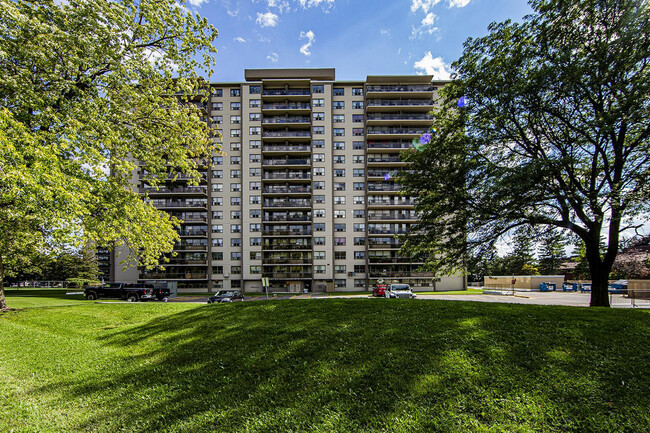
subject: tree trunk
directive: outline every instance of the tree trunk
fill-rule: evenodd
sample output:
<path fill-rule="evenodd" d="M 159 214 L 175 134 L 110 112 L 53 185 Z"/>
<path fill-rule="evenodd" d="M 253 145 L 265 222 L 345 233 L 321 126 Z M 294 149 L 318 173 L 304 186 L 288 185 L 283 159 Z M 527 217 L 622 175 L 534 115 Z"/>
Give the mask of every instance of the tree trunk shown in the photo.
<path fill-rule="evenodd" d="M 608 278 L 613 264 L 604 262 L 601 258 L 597 245 L 594 252 L 594 248 L 587 248 L 587 258 L 589 265 L 592 281 L 592 286 L 590 304 L 591 307 L 610 307 L 608 288 Z"/>
<path fill-rule="evenodd" d="M 0 311 L 7 311 L 11 309 L 6 305 L 6 300 L 4 286 L 4 275 L 3 258 L 1 254 L 0 256 Z"/>

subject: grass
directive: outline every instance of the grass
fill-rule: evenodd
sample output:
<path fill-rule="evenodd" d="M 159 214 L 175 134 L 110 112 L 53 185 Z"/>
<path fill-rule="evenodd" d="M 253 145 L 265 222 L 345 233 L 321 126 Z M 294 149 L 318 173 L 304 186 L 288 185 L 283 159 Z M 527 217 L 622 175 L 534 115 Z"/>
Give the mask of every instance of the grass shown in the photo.
<path fill-rule="evenodd" d="M 75 431 L 112 432 L 122 431 L 317 432 L 461 432 L 474 431 L 641 432 L 650 430 L 650 374 L 650 317 L 647 311 L 615 310 L 443 301 L 434 302 L 395 300 L 381 302 L 365 299 L 333 299 L 325 301 L 277 301 L 211 305 L 162 303 L 96 304 L 63 298 L 70 306 L 52 306 L 53 298 L 44 298 L 40 308 L 10 294 L 9 305 L 24 309 L 0 315 L 0 402 L 0 431 L 41 432 Z"/>

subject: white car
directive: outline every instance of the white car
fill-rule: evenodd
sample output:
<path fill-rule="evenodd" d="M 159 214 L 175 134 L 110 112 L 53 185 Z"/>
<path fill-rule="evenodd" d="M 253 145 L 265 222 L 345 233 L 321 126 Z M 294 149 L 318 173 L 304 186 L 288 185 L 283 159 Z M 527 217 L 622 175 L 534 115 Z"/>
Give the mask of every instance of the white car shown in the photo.
<path fill-rule="evenodd" d="M 411 291 L 410 285 L 406 284 L 389 284 L 385 292 L 385 298 L 396 298 L 413 299 L 417 296 Z"/>

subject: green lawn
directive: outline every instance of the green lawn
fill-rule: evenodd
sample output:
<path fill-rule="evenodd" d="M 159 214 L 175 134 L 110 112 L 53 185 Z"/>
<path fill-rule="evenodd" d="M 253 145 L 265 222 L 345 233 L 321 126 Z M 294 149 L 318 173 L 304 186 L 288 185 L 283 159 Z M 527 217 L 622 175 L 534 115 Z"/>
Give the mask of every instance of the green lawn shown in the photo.
<path fill-rule="evenodd" d="M 650 432 L 650 312 L 463 302 L 349 299 L 276 301 L 213 305 L 167 303 L 97 304 L 67 298 L 44 298 L 40 308 L 36 299 L 10 296 L 9 305 L 23 309 L 0 315 L 0 431 L 58 432 L 62 431 L 287 432 L 466 432 L 471 431 Z M 70 306 L 53 306 L 56 299 Z"/>

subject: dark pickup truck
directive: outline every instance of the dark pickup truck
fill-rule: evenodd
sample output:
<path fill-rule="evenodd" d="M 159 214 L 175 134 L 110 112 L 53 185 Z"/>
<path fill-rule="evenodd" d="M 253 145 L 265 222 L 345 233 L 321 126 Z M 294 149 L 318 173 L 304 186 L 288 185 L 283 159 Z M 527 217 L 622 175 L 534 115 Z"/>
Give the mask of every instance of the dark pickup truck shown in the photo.
<path fill-rule="evenodd" d="M 130 302 L 150 300 L 155 298 L 154 287 L 152 284 L 136 283 L 106 283 L 100 286 L 87 287 L 84 291 L 84 296 L 89 300 L 95 300 L 100 298 L 115 299 L 122 299 Z"/>

